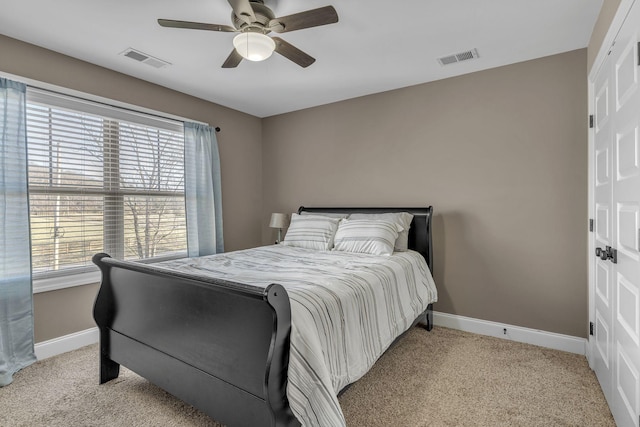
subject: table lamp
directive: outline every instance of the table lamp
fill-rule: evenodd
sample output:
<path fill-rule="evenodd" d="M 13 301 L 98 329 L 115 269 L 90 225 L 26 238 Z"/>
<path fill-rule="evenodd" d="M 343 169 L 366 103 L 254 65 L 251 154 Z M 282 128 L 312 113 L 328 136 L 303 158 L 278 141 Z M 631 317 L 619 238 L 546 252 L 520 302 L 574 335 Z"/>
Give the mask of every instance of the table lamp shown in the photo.
<path fill-rule="evenodd" d="M 282 232 L 282 228 L 286 227 L 287 223 L 288 215 L 283 213 L 272 213 L 271 216 L 269 227 L 278 229 L 278 238 L 276 243 L 280 243 L 282 238 L 281 234 Z"/>

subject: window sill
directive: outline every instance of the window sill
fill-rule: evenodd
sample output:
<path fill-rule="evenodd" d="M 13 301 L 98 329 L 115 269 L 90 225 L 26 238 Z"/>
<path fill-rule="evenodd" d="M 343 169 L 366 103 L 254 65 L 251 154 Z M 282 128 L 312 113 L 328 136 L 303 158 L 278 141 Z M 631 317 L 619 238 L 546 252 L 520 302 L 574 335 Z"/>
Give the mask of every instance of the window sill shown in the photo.
<path fill-rule="evenodd" d="M 70 273 L 52 277 L 38 278 L 33 278 L 33 294 L 47 292 L 72 287 L 100 283 L 102 278 L 101 271 L 93 266 L 93 271 L 88 271 L 77 273 Z M 130 260 L 128 261 L 147 264 L 175 259 L 184 258 L 188 255 L 185 250 L 156 257 L 137 260 Z"/>
<path fill-rule="evenodd" d="M 98 283 L 101 281 L 101 271 L 90 271 L 92 272 L 87 272 L 69 275 L 48 278 L 34 279 L 33 282 L 33 294 L 44 292 L 47 292 L 72 287 Z"/>

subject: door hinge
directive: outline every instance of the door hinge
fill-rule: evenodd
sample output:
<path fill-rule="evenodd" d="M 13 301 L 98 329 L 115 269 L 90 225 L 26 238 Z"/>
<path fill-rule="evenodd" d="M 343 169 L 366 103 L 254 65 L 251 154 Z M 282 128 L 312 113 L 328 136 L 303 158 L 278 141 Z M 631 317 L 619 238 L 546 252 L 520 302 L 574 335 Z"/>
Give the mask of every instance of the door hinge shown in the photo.
<path fill-rule="evenodd" d="M 594 116 L 593 114 L 589 116 L 589 128 L 593 128 L 594 126 Z"/>
<path fill-rule="evenodd" d="M 638 66 L 640 66 L 640 42 L 638 42 L 637 45 L 638 61 Z"/>
<path fill-rule="evenodd" d="M 589 333 L 592 337 L 594 334 L 594 324 L 595 323 L 591 322 L 589 324 Z"/>
<path fill-rule="evenodd" d="M 592 232 L 594 231 L 594 221 L 593 219 L 589 219 L 589 231 Z"/>

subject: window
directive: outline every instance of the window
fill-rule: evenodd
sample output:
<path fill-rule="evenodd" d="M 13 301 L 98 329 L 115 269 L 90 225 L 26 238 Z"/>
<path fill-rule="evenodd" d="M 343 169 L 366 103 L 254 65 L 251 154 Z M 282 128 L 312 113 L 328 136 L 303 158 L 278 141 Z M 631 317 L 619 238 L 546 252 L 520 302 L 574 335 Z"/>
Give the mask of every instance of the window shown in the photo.
<path fill-rule="evenodd" d="M 35 89 L 29 89 L 27 97 L 27 136 L 29 167 L 29 190 L 33 272 L 35 279 L 84 272 L 95 269 L 90 259 L 96 252 L 105 252 L 118 259 L 160 259 L 186 255 L 186 232 L 184 186 L 184 136 L 182 123 Z"/>

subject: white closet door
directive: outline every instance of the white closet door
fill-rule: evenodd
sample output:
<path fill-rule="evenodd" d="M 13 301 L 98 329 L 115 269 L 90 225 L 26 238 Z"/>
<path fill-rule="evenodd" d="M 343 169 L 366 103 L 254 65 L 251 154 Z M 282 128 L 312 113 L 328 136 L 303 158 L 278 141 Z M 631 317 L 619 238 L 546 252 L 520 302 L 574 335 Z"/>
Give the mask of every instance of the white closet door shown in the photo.
<path fill-rule="evenodd" d="M 595 82 L 594 123 L 594 200 L 594 234 L 595 246 L 601 250 L 613 246 L 613 222 L 614 216 L 612 206 L 613 163 L 612 140 L 612 122 L 610 111 L 612 97 L 609 59 L 605 63 Z M 596 258 L 594 279 L 595 283 L 595 297 L 594 340 L 592 350 L 593 366 L 606 398 L 611 406 L 613 387 L 612 383 L 613 373 L 612 349 L 613 345 L 613 264 L 607 259 Z"/>
<path fill-rule="evenodd" d="M 615 85 L 615 103 L 613 148 L 615 161 L 614 166 L 613 202 L 616 213 L 615 223 L 618 228 L 613 232 L 616 238 L 615 245 L 618 253 L 614 281 L 616 300 L 614 305 L 616 309 L 614 320 L 614 355 L 616 368 L 614 374 L 614 405 L 611 411 L 618 416 L 619 425 L 638 425 L 640 410 L 640 244 L 640 93 L 638 81 L 639 57 L 638 47 L 640 22 L 640 7 L 637 3 L 632 10 L 612 52 L 613 74 Z"/>
<path fill-rule="evenodd" d="M 639 426 L 640 422 L 640 91 L 638 75 L 640 60 L 638 45 L 640 38 L 640 5 L 635 2 L 595 83 L 594 197 L 596 222 L 594 237 L 596 247 L 603 249 L 610 245 L 613 258 L 597 259 L 595 263 L 595 341 L 593 350 L 594 368 L 618 426 Z"/>

